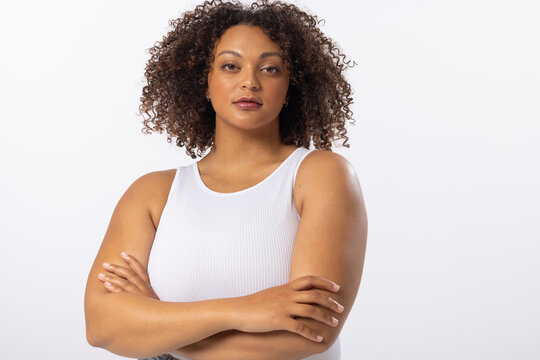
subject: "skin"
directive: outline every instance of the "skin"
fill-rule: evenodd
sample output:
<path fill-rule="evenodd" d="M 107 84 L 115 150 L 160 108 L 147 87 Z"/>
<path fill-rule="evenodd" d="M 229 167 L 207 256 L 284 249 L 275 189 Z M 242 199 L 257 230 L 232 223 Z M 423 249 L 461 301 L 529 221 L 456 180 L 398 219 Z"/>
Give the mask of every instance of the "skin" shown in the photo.
<path fill-rule="evenodd" d="M 214 145 L 206 156 L 198 162 L 199 171 L 206 185 L 213 190 L 219 192 L 234 192 L 254 185 L 271 173 L 297 147 L 282 144 L 279 137 L 279 120 L 278 115 L 285 104 L 289 82 L 289 72 L 280 56 L 275 54 L 261 58 L 264 53 L 281 53 L 279 44 L 270 40 L 260 27 L 244 25 L 236 25 L 226 30 L 214 47 L 214 59 L 208 78 L 207 98 L 209 98 L 216 113 L 216 133 Z M 261 100 L 263 105 L 258 109 L 243 110 L 232 103 L 241 97 L 255 97 Z"/>

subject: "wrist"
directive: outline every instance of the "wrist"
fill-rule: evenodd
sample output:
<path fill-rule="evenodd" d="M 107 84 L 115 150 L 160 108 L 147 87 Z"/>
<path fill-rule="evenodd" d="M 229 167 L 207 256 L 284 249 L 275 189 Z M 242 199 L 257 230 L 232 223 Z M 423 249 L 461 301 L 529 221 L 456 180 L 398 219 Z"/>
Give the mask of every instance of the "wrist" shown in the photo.
<path fill-rule="evenodd" d="M 223 320 L 223 324 L 227 328 L 223 330 L 236 330 L 241 328 L 241 322 L 242 318 L 241 314 L 243 306 L 244 296 L 239 297 L 223 298 L 222 308 Z"/>

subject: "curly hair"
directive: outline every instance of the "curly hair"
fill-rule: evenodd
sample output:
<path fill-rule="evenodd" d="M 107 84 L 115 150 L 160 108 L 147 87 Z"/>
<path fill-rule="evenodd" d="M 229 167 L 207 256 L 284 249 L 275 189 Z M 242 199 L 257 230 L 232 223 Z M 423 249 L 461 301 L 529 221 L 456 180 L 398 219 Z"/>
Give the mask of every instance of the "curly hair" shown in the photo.
<path fill-rule="evenodd" d="M 151 48 L 147 50 L 151 55 L 145 69 L 146 84 L 143 88 L 138 115 L 146 114 L 148 118 L 144 119 L 142 132 L 148 134 L 154 131 L 167 133 L 167 142 L 171 143 L 172 137 L 176 137 L 176 146 L 186 147 L 186 153 L 195 159 L 215 143 L 215 111 L 206 98 L 208 75 L 214 60 L 213 49 L 220 37 L 229 27 L 242 24 L 260 27 L 271 40 L 279 43 L 284 61 L 290 73 L 288 96 L 288 106 L 283 107 L 279 115 L 279 129 L 281 142 L 286 145 L 294 145 L 309 148 L 312 140 L 315 148 L 331 151 L 331 140 L 344 139 L 343 146 L 348 148 L 345 121 L 353 117 L 348 105 L 352 104 L 351 87 L 342 74 L 347 66 L 352 67 L 357 64 L 350 65 L 336 44 L 317 28 L 318 18 L 301 10 L 294 5 L 278 1 L 258 0 L 247 7 L 238 2 L 227 2 L 212 0 L 199 5 L 192 11 L 184 12 L 180 18 L 169 21 L 172 30 Z M 197 155 L 192 149 L 198 149 Z"/>

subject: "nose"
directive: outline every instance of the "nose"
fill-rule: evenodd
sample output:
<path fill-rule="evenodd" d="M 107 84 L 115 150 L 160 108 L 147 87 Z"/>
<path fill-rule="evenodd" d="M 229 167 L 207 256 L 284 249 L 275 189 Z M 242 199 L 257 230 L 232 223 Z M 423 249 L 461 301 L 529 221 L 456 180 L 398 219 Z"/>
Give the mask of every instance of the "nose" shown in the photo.
<path fill-rule="evenodd" d="M 251 70 L 247 69 L 242 80 L 242 89 L 249 88 L 254 90 L 259 88 L 260 87 L 260 83 L 254 71 L 249 71 Z"/>

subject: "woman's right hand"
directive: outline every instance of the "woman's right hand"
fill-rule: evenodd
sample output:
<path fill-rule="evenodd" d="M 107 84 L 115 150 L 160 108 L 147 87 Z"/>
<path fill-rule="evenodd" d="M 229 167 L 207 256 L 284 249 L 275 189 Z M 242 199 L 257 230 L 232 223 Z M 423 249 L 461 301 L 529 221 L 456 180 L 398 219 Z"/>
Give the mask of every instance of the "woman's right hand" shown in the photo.
<path fill-rule="evenodd" d="M 328 297 L 325 293 L 314 288 L 322 289 L 335 292 L 339 291 L 330 280 L 320 277 L 311 275 L 307 275 L 280 286 L 268 288 L 252 294 L 240 297 L 238 324 L 235 328 L 245 332 L 267 332 L 277 330 L 285 330 L 296 333 L 309 339 L 318 342 L 323 341 L 316 338 L 320 335 L 302 323 L 296 320 L 295 317 L 311 318 L 332 326 L 338 325 L 332 323 L 332 313 L 310 304 L 316 304 L 340 314 L 343 310 L 336 301 Z"/>

